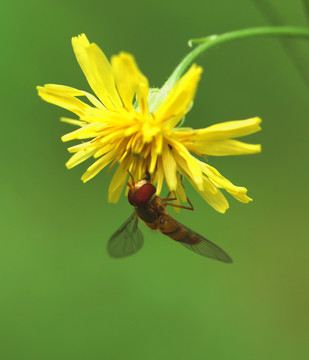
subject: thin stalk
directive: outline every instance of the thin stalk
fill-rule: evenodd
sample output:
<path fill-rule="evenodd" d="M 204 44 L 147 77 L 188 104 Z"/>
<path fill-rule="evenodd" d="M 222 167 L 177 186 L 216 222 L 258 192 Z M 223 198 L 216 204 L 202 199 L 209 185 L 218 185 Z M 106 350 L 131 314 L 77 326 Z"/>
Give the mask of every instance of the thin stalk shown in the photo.
<path fill-rule="evenodd" d="M 240 39 L 254 37 L 281 37 L 302 38 L 309 39 L 309 29 L 300 27 L 289 27 L 283 26 L 281 27 L 263 27 L 238 30 L 226 33 L 219 35 L 212 35 L 204 38 L 192 39 L 188 42 L 190 47 L 196 44 L 200 44 L 187 55 L 176 68 L 170 77 L 167 82 L 174 80 L 173 86 L 192 62 L 201 54 L 206 51 L 210 48 L 219 44 Z"/>
<path fill-rule="evenodd" d="M 185 71 L 193 62 L 198 56 L 214 46 L 227 42 L 246 38 L 257 37 L 284 37 L 286 38 L 309 39 L 309 29 L 303 27 L 281 26 L 275 27 L 262 27 L 245 29 L 228 32 L 220 35 L 212 35 L 207 37 L 194 39 L 189 40 L 188 44 L 191 48 L 195 44 L 200 44 L 188 54 L 184 58 L 177 67 L 160 90 L 157 96 L 153 98 L 151 106 L 151 111 L 155 111 Z"/>

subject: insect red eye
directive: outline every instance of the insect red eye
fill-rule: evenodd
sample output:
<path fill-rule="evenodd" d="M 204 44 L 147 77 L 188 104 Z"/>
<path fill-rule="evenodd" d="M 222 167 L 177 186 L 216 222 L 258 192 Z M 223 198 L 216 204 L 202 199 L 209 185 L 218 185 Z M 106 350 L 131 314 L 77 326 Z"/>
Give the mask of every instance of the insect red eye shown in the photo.
<path fill-rule="evenodd" d="M 156 191 L 156 189 L 153 184 L 148 183 L 146 184 L 145 184 L 139 189 L 137 191 L 134 195 L 134 201 L 136 205 L 141 205 L 147 203 L 152 196 Z"/>
<path fill-rule="evenodd" d="M 147 203 L 152 196 L 156 191 L 156 189 L 153 184 L 147 183 L 142 186 L 134 193 L 130 190 L 128 195 L 128 199 L 131 205 L 137 206 L 142 205 Z"/>
<path fill-rule="evenodd" d="M 134 198 L 134 196 L 131 189 L 130 188 L 128 195 L 128 199 L 129 203 L 133 206 L 135 205 Z"/>

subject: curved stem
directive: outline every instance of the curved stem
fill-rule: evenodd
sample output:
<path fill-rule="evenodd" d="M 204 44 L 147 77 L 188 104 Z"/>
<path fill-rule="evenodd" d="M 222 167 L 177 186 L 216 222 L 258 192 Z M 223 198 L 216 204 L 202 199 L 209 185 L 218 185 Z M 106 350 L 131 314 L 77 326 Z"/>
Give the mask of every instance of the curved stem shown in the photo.
<path fill-rule="evenodd" d="M 309 29 L 300 27 L 289 27 L 284 26 L 280 27 L 266 27 L 252 28 L 233 31 L 218 35 L 213 35 L 203 38 L 193 39 L 189 41 L 189 46 L 196 44 L 200 44 L 195 48 L 181 61 L 163 87 L 162 90 L 167 91 L 172 88 L 191 63 L 202 53 L 206 51 L 210 48 L 219 44 L 230 41 L 252 37 L 280 37 L 303 38 L 309 39 Z"/>
<path fill-rule="evenodd" d="M 189 46 L 196 44 L 200 44 L 188 54 L 185 57 L 176 68 L 161 89 L 153 95 L 151 102 L 149 98 L 149 108 L 151 112 L 154 112 L 163 101 L 179 79 L 192 62 L 202 53 L 206 51 L 212 47 L 225 42 L 246 38 L 255 37 L 281 37 L 302 38 L 309 39 L 309 29 L 300 27 L 283 26 L 277 27 L 262 27 L 245 29 L 228 32 L 220 35 L 213 35 L 203 38 L 193 39 L 189 41 Z"/>

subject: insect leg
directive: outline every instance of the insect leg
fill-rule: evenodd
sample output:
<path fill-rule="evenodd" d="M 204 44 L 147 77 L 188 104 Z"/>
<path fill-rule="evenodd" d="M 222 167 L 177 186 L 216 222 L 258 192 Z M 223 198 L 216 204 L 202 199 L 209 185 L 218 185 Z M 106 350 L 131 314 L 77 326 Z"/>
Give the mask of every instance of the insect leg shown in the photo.
<path fill-rule="evenodd" d="M 175 197 L 173 198 L 169 198 L 169 197 L 171 193 L 170 191 L 167 197 L 168 198 L 163 199 L 165 207 L 166 206 L 168 205 L 173 207 L 180 208 L 190 210 L 194 210 L 194 208 L 192 204 L 188 198 L 187 196 L 187 202 L 189 203 L 190 207 L 188 207 L 180 205 L 172 204 L 168 202 L 171 201 L 177 200 L 177 197 L 175 191 L 173 191 L 175 195 Z"/>
<path fill-rule="evenodd" d="M 168 203 L 164 205 L 168 206 L 166 205 L 168 205 L 173 207 L 185 209 L 190 210 L 194 210 L 194 208 L 192 204 L 190 202 L 191 207 L 188 207 L 180 205 L 172 204 Z"/>
<path fill-rule="evenodd" d="M 167 201 L 176 200 L 173 198 L 172 200 L 170 197 L 173 192 L 175 197 L 176 197 L 175 191 L 172 191 L 171 193 L 171 191 L 170 190 L 166 198 L 163 199 L 163 201 Z"/>
<path fill-rule="evenodd" d="M 162 199 L 166 202 L 173 201 L 177 200 L 176 196 L 175 198 L 172 198 Z"/>

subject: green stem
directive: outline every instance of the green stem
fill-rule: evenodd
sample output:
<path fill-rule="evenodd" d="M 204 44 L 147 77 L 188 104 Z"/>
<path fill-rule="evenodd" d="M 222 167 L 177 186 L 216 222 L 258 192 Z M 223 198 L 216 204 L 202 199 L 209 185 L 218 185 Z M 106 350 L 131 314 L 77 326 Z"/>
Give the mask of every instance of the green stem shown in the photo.
<path fill-rule="evenodd" d="M 226 42 L 245 38 L 256 37 L 280 37 L 303 38 L 309 38 L 309 29 L 300 27 L 291 27 L 282 26 L 278 27 L 266 27 L 252 28 L 233 31 L 218 35 L 213 35 L 203 38 L 193 39 L 188 42 L 190 47 L 194 44 L 199 44 L 196 48 L 191 51 L 181 62 L 177 67 L 164 85 L 161 90 L 162 93 L 168 93 L 174 86 L 184 72 L 200 54 L 206 51 L 210 48 L 219 44 Z"/>

